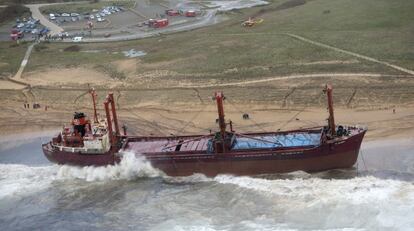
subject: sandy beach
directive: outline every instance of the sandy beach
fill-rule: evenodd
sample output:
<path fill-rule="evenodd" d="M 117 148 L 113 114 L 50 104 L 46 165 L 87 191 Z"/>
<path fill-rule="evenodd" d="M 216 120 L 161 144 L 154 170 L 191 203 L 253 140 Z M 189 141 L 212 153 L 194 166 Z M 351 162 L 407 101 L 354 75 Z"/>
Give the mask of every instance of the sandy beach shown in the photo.
<path fill-rule="evenodd" d="M 125 107 L 122 103 L 118 111 L 120 123 L 127 125 L 129 135 L 162 135 L 205 134 L 219 129 L 215 121 L 217 114 L 214 102 L 208 102 L 208 104 L 192 104 L 183 102 L 179 104 L 157 104 L 146 102 Z M 312 107 L 308 108 L 288 109 L 277 108 L 273 105 L 265 104 L 240 104 L 225 104 L 226 119 L 232 121 L 234 129 L 238 132 L 267 131 L 275 131 L 326 125 L 327 109 Z M 0 105 L 0 125 L 1 129 L 0 133 L 2 137 L 7 137 L 11 134 L 18 135 L 25 133 L 35 136 L 38 132 L 42 135 L 52 134 L 60 129 L 65 124 L 69 124 L 72 117 L 72 113 L 80 110 L 92 117 L 92 109 L 89 104 L 82 107 L 49 106 L 46 111 L 44 106 L 38 109 L 24 108 L 23 103 L 16 103 L 10 102 Z M 335 108 L 336 123 L 346 125 L 357 125 L 369 127 L 366 140 L 405 137 L 414 135 L 414 107 L 397 107 L 393 108 L 372 110 Z M 245 113 L 249 114 L 250 119 L 245 120 L 241 117 Z M 103 115 L 103 109 L 98 112 Z"/>

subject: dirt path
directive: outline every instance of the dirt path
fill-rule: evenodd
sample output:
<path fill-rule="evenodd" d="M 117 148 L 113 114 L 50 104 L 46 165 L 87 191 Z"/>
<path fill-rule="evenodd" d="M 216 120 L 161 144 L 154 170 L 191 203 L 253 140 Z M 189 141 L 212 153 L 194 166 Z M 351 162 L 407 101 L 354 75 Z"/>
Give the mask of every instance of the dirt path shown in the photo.
<path fill-rule="evenodd" d="M 362 59 L 380 64 L 384 65 L 402 72 L 406 73 L 410 75 L 414 75 L 414 71 L 409 69 L 380 60 L 364 55 L 349 51 L 336 47 L 319 42 L 294 34 L 290 33 L 265 33 L 260 32 L 256 33 L 213 33 L 208 35 L 212 35 L 231 36 L 244 36 L 271 35 L 283 35 L 288 36 L 307 43 L 321 47 L 329 49 L 346 54 Z"/>
<path fill-rule="evenodd" d="M 218 87 L 231 86 L 244 85 L 260 83 L 273 81 L 280 80 L 289 80 L 293 79 L 312 78 L 338 77 L 402 77 L 402 75 L 386 75 L 374 73 L 323 73 L 319 74 L 302 74 L 294 75 L 280 76 L 261 79 L 255 80 L 251 80 L 236 82 L 217 84 L 194 85 L 183 86 L 173 87 L 171 88 L 203 88 Z"/>
<path fill-rule="evenodd" d="M 18 81 L 22 81 L 22 80 L 21 76 L 24 70 L 24 69 L 28 62 L 29 58 L 34 46 L 37 43 L 32 43 L 28 48 L 23 59 L 19 69 L 18 71 L 13 78 L 13 79 Z"/>
<path fill-rule="evenodd" d="M 55 24 L 51 22 L 40 12 L 39 7 L 47 5 L 51 5 L 49 4 L 29 4 L 31 5 L 26 5 L 30 10 L 34 19 L 39 19 L 41 24 L 49 28 L 50 30 L 51 35 L 54 35 L 64 31 L 63 28 L 62 28 Z"/>
<path fill-rule="evenodd" d="M 285 33 L 285 35 L 286 35 L 299 40 L 305 42 L 321 47 L 322 47 L 353 56 L 359 58 L 366 60 L 384 65 L 392 68 L 405 73 L 412 75 L 414 75 L 414 71 L 383 61 L 370 57 L 353 52 L 349 51 L 329 45 L 311 40 L 298 35 L 289 33 Z"/>

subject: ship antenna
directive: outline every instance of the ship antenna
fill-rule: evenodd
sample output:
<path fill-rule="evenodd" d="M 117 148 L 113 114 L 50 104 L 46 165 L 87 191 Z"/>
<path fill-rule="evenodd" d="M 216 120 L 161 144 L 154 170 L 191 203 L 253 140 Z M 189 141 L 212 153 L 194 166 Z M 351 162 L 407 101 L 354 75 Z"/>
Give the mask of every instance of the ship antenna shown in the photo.
<path fill-rule="evenodd" d="M 96 100 L 97 94 L 94 88 L 91 88 L 89 91 L 90 95 L 91 93 L 93 103 L 94 117 L 94 122 L 97 123 L 98 123 L 97 113 L 96 106 Z"/>
<path fill-rule="evenodd" d="M 329 84 L 327 84 L 325 88 L 325 91 L 327 95 L 328 106 L 329 114 L 328 124 L 330 133 L 333 138 L 336 134 L 335 125 L 334 115 L 333 102 L 333 95 L 332 93 L 333 89 L 331 85 Z"/>

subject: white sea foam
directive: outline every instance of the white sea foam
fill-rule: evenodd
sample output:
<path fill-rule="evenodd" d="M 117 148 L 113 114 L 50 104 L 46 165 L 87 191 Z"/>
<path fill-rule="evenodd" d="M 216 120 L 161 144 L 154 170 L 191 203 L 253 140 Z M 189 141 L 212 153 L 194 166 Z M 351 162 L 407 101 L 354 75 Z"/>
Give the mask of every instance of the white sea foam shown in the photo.
<path fill-rule="evenodd" d="M 91 166 L 83 167 L 67 166 L 65 165 L 60 167 L 57 174 L 58 179 L 83 179 L 87 181 L 96 181 L 113 180 L 117 180 L 122 179 L 129 180 L 141 177 L 155 177 L 164 175 L 162 172 L 152 167 L 150 163 L 142 156 L 137 155 L 131 152 L 120 153 L 123 155 L 121 162 L 118 164 L 99 167 L 95 167 Z"/>
<path fill-rule="evenodd" d="M 123 179 L 126 180 L 130 180 L 141 177 L 152 177 L 163 176 L 162 172 L 152 167 L 150 163 L 141 156 L 137 156 L 133 153 L 123 153 L 123 159 L 118 165 L 110 165 L 102 167 L 91 167 L 60 166 L 56 165 L 39 167 L 16 164 L 0 164 L 0 199 L 9 196 L 16 196 L 29 194 L 38 192 L 50 186 L 53 181 L 60 181 L 78 179 L 82 179 L 88 181 L 94 181 L 117 180 Z"/>
<path fill-rule="evenodd" d="M 243 188 L 254 190 L 281 196 L 286 196 L 298 198 L 313 196 L 316 198 L 332 198 L 330 197 L 340 198 L 356 204 L 361 203 L 374 202 L 380 200 L 386 200 L 393 196 L 396 199 L 414 199 L 414 185 L 407 182 L 392 180 L 385 180 L 372 177 L 362 177 L 350 179 L 325 179 L 315 178 L 305 179 L 299 178 L 291 180 L 271 180 L 247 177 L 240 177 L 228 175 L 220 175 L 214 178 L 217 182 L 224 184 L 233 184 Z"/>
<path fill-rule="evenodd" d="M 197 174 L 199 173 L 188 176 L 180 177 L 175 177 L 165 176 L 164 179 L 166 182 L 171 183 L 194 183 L 209 182 L 214 181 L 214 179 L 208 177 L 203 174 Z"/>
<path fill-rule="evenodd" d="M 25 165 L 15 164 L 0 164 L 0 199 L 9 196 L 17 196 L 37 192 L 43 189 L 48 187 L 55 178 L 55 174 L 58 168 L 57 166 L 34 167 Z"/>
<path fill-rule="evenodd" d="M 306 224 L 310 227 L 327 227 L 323 230 L 335 230 L 336 227 L 357 228 L 362 227 L 372 230 L 384 229 L 398 227 L 398 230 L 410 230 L 414 225 L 414 216 L 411 211 L 414 211 L 414 186 L 412 183 L 395 180 L 385 180 L 372 177 L 364 177 L 348 179 L 338 179 L 330 180 L 317 178 L 285 180 L 270 180 L 245 177 L 238 177 L 226 175 L 220 175 L 214 178 L 218 183 L 233 185 L 262 195 L 269 198 L 277 206 L 273 209 L 284 214 L 284 218 L 295 224 Z"/>

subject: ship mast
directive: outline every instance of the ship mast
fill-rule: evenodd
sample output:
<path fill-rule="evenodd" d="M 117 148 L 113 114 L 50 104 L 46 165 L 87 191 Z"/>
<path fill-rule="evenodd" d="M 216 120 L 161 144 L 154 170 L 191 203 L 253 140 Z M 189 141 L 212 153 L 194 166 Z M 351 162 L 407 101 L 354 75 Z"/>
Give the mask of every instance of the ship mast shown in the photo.
<path fill-rule="evenodd" d="M 117 136 L 121 135 L 120 134 L 117 117 L 114 100 L 113 93 L 109 93 L 106 98 L 104 105 L 107 121 L 109 138 L 111 142 L 111 144 L 115 145 L 117 137 Z M 113 134 L 112 121 L 113 121 L 115 128 L 115 135 Z M 111 105 L 111 111 L 109 108 Z M 112 113 L 112 117 L 111 115 Z"/>
<path fill-rule="evenodd" d="M 111 144 L 113 144 L 113 138 L 112 125 L 111 118 L 109 110 L 109 102 L 107 98 L 104 103 L 104 106 L 106 115 L 107 123 L 108 133 L 109 139 Z"/>
<path fill-rule="evenodd" d="M 226 128 L 225 117 L 224 113 L 223 100 L 224 97 L 222 92 L 216 92 L 215 95 L 216 100 L 217 104 L 218 112 L 218 119 L 220 130 L 220 132 L 222 140 L 225 140 Z"/>
<path fill-rule="evenodd" d="M 98 123 L 97 111 L 96 106 L 96 96 L 97 96 L 96 92 L 94 88 L 91 88 L 89 91 L 90 95 L 91 93 L 93 103 L 94 117 L 94 122 L 97 123 Z"/>
<path fill-rule="evenodd" d="M 220 131 L 216 133 L 216 135 L 214 139 L 214 144 L 215 152 L 218 153 L 225 153 L 229 150 L 231 149 L 232 144 L 234 140 L 235 139 L 234 134 L 226 132 L 226 126 L 223 103 L 224 97 L 224 96 L 222 92 L 215 92 L 215 97 L 217 105 L 218 113 L 218 119 Z M 232 129 L 232 124 L 231 127 L 231 132 L 233 132 Z"/>
<path fill-rule="evenodd" d="M 115 125 L 115 131 L 117 136 L 121 135 L 120 134 L 120 131 L 118 123 L 117 115 L 115 107 L 115 103 L 112 91 L 111 93 L 108 94 L 108 95 L 110 99 L 112 113 L 114 125 Z"/>
<path fill-rule="evenodd" d="M 336 135 L 335 124 L 334 116 L 333 101 L 333 96 L 332 91 L 333 89 L 331 85 L 329 84 L 327 84 L 325 88 L 325 91 L 327 95 L 328 106 L 329 116 L 328 123 L 330 135 L 333 137 Z"/>

